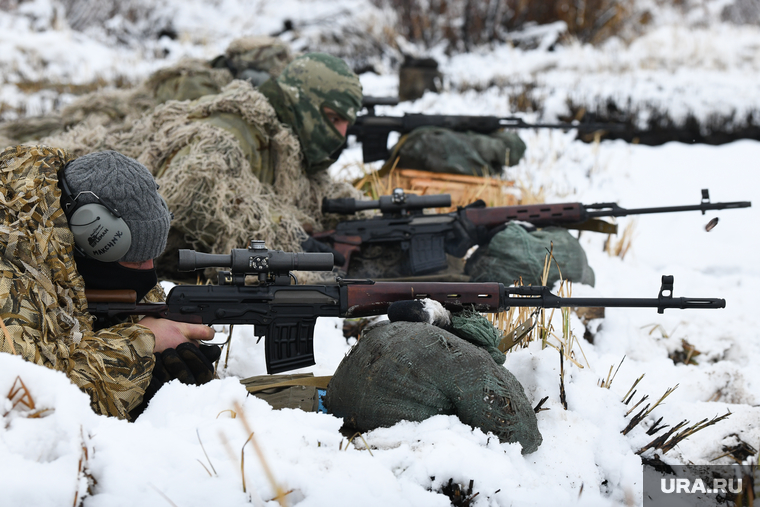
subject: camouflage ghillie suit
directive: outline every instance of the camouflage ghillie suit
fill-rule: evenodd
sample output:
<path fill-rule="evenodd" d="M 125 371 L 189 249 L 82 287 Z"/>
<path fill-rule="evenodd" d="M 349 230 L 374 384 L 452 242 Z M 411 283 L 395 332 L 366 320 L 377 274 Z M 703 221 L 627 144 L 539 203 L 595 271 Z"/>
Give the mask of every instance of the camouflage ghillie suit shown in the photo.
<path fill-rule="evenodd" d="M 2 235 L 0 242 L 0 269 L 2 273 L 0 284 L 0 315 L 6 328 L 0 332 L 0 351 L 22 356 L 26 360 L 65 373 L 71 381 L 90 396 L 92 409 L 99 414 L 128 418 L 128 412 L 140 403 L 154 367 L 154 335 L 148 328 L 129 322 L 94 331 L 90 314 L 86 310 L 85 283 L 77 271 L 73 255 L 74 240 L 61 207 L 57 173 L 71 157 L 61 149 L 19 146 L 0 152 L 0 178 L 3 184 L 0 199 L 0 227 Z M 158 285 L 145 299 L 159 302 L 164 296 Z"/>
<path fill-rule="evenodd" d="M 178 248 L 192 248 L 214 253 L 228 253 L 230 249 L 244 247 L 252 239 L 264 240 L 268 247 L 298 252 L 305 237 L 304 227 L 319 231 L 337 221 L 339 216 L 321 214 L 321 198 L 359 197 L 361 193 L 348 184 L 333 181 L 325 170 L 333 161 L 330 156 L 345 140 L 321 112 L 323 107 L 330 107 L 352 123 L 361 104 L 361 87 L 358 79 L 342 60 L 327 55 L 311 54 L 295 59 L 276 80 L 270 80 L 258 90 L 246 81 L 234 80 L 218 94 L 205 96 L 195 101 L 167 102 L 136 122 L 127 130 L 111 133 L 76 127 L 55 141 L 77 155 L 110 148 L 138 160 L 150 169 L 160 186 L 160 192 L 175 215 L 166 251 L 157 263 L 162 276 L 174 275 Z"/>
<path fill-rule="evenodd" d="M 212 68 L 227 68 L 236 79 L 248 80 L 256 87 L 270 78 L 277 78 L 289 63 L 294 59 L 288 45 L 273 37 L 261 36 L 251 36 L 233 40 L 227 48 L 224 54 L 211 61 Z"/>
<path fill-rule="evenodd" d="M 91 130 L 101 127 L 108 132 L 126 128 L 145 113 L 168 100 L 194 100 L 205 95 L 216 94 L 234 79 L 251 79 L 254 84 L 261 84 L 266 78 L 278 76 L 292 59 L 289 47 L 275 38 L 258 36 L 241 38 L 232 41 L 224 54 L 211 61 L 190 58 L 186 58 L 171 66 L 157 70 L 146 80 L 133 88 L 121 89 L 101 89 L 82 96 L 63 108 L 60 113 L 37 118 L 24 118 L 0 124 L 0 148 L 47 138 L 50 145 L 59 146 L 51 136 L 57 136 L 76 126 L 83 126 Z"/>
<path fill-rule="evenodd" d="M 191 59 L 186 59 L 173 66 L 155 72 L 142 86 L 155 100 L 155 106 L 171 100 L 194 100 L 206 95 L 216 94 L 233 79 L 249 80 L 254 86 L 258 86 L 271 77 L 277 77 L 292 60 L 290 49 L 286 44 L 274 38 L 262 36 L 252 36 L 233 40 L 227 48 L 224 54 L 210 61 Z"/>

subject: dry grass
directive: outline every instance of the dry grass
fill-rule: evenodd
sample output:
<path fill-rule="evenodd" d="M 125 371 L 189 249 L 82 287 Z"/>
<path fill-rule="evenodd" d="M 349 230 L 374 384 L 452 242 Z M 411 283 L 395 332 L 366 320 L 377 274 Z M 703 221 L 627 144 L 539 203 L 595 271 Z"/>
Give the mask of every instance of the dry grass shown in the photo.
<path fill-rule="evenodd" d="M 118 88 L 129 88 L 135 85 L 134 81 L 126 76 L 122 75 L 118 75 L 112 80 L 107 80 L 102 77 L 98 77 L 90 82 L 78 84 L 47 80 L 25 81 L 14 83 L 19 90 L 25 94 L 29 94 L 47 90 L 51 90 L 59 94 L 65 93 L 75 95 L 81 95 L 96 91 L 101 88 L 108 86 Z"/>
<path fill-rule="evenodd" d="M 599 386 L 606 389 L 610 389 L 613 381 L 617 374 L 617 373 L 625 358 L 624 356 L 614 373 L 613 372 L 614 365 L 611 365 L 606 379 L 600 379 L 598 383 Z"/>
<path fill-rule="evenodd" d="M 570 316 L 573 309 L 568 307 L 560 309 L 562 319 L 561 334 L 557 334 L 552 322 L 554 315 L 555 309 L 550 309 L 547 317 L 546 309 L 542 308 L 522 307 L 512 307 L 500 313 L 486 314 L 486 318 L 502 333 L 503 337 L 498 347 L 505 354 L 517 346 L 524 348 L 534 341 L 541 340 L 542 348 L 551 347 L 563 354 L 563 361 L 567 360 L 580 368 L 584 368 L 572 350 L 576 347 L 580 350 L 587 367 L 589 365 L 579 341 L 571 329 L 570 322 Z M 556 295 L 566 298 L 572 297 L 572 283 L 563 279 L 560 271 L 561 283 Z M 546 255 L 542 279 L 542 283 L 546 285 L 552 262 L 555 262 L 551 251 Z M 523 283 L 520 279 L 518 286 Z"/>
<path fill-rule="evenodd" d="M 31 113 L 27 109 L 26 102 L 22 102 L 18 105 L 12 105 L 6 102 L 0 102 L 0 118 L 22 118 L 30 115 L 49 114 L 62 108 L 63 104 L 60 97 L 64 94 L 78 96 L 93 92 L 105 87 L 128 88 L 137 85 L 135 81 L 123 75 L 119 75 L 110 81 L 102 77 L 99 77 L 89 82 L 77 84 L 58 81 L 45 80 L 30 80 L 13 83 L 22 94 L 29 95 L 44 92 L 51 92 L 56 95 L 51 104 L 52 111 L 38 111 Z"/>
<path fill-rule="evenodd" d="M 249 436 L 241 449 L 241 473 L 243 480 L 243 491 L 246 492 L 244 461 L 244 453 L 245 447 L 249 441 L 252 445 L 267 478 L 275 494 L 275 499 L 281 506 L 286 507 L 288 503 L 285 497 L 287 493 L 279 484 L 275 478 L 259 444 L 246 418 L 242 408 L 236 401 L 235 410 L 240 416 L 239 418 Z"/>
<path fill-rule="evenodd" d="M 620 257 L 621 260 L 625 258 L 631 247 L 635 234 L 635 230 L 637 221 L 633 220 L 628 223 L 620 237 L 616 239 L 610 234 L 604 244 L 604 251 L 613 257 Z"/>
<path fill-rule="evenodd" d="M 78 487 L 76 490 L 73 502 L 74 507 L 83 506 L 85 497 L 88 495 L 93 495 L 93 488 L 97 481 L 95 479 L 89 472 L 89 452 L 83 430 L 83 429 L 80 425 L 81 449 L 81 455 L 78 463 L 77 482 L 84 478 L 86 479 L 88 485 L 87 490 L 87 495 L 82 495 L 80 499 Z"/>
<path fill-rule="evenodd" d="M 519 204 L 525 205 L 536 204 L 542 204 L 546 202 L 546 189 L 542 186 L 536 189 L 533 188 L 523 180 L 517 180 L 516 187 L 519 192 L 520 197 L 519 200 Z"/>
<path fill-rule="evenodd" d="M 698 365 L 696 358 L 698 356 L 702 353 L 693 345 L 685 339 L 681 339 L 681 343 L 682 347 L 681 350 L 677 350 L 669 354 L 670 359 L 673 360 L 674 364 Z"/>
<path fill-rule="evenodd" d="M 685 420 L 674 426 L 664 434 L 656 438 L 635 452 L 640 455 L 650 449 L 658 449 L 665 453 L 671 450 L 682 441 L 703 429 L 719 422 L 729 417 L 732 412 L 728 412 L 721 416 L 716 416 L 709 420 L 704 419 L 680 431 L 678 431 L 690 422 Z M 662 426 L 658 430 L 663 429 L 668 426 Z"/>
<path fill-rule="evenodd" d="M 704 419 L 688 427 L 689 421 L 684 420 L 673 426 L 667 431 L 639 449 L 636 453 L 640 455 L 649 450 L 660 450 L 664 454 L 671 450 L 682 441 L 707 427 L 715 424 L 729 417 L 732 413 L 728 412 L 722 416 L 717 416 L 709 420 Z M 630 432 L 650 415 L 656 407 L 660 405 L 664 400 L 678 388 L 678 383 L 674 387 L 670 388 L 653 404 L 648 403 L 632 417 L 628 424 L 621 432 L 624 436 Z M 636 393 L 636 387 L 645 376 L 641 375 L 633 384 L 621 401 L 626 405 L 630 404 Z M 649 435 L 653 435 L 671 426 L 662 422 L 664 417 L 659 417 L 646 432 Z M 626 412 L 625 418 L 631 414 L 648 399 L 650 395 L 644 395 Z"/>
<path fill-rule="evenodd" d="M 6 411 L 2 416 L 5 417 L 19 406 L 27 408 L 27 410 L 23 412 L 23 416 L 27 418 L 39 418 L 47 416 L 54 409 L 46 408 L 37 408 L 34 400 L 30 392 L 23 381 L 20 376 L 17 376 L 6 397 L 11 403 L 11 408 Z"/>

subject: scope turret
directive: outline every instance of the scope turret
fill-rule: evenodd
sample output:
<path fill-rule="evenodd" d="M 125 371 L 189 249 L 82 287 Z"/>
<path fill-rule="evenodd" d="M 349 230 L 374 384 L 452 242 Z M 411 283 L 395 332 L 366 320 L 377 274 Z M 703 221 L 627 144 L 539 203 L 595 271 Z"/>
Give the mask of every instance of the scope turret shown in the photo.
<path fill-rule="evenodd" d="M 416 211 L 428 208 L 447 208 L 451 206 L 451 198 L 450 194 L 426 195 L 419 196 L 412 194 L 407 194 L 400 188 L 396 188 L 391 196 L 382 196 L 377 200 L 357 200 L 352 198 L 332 199 L 323 198 L 322 207 L 322 213 L 353 214 L 360 210 L 378 209 L 383 213 L 402 213 L 410 211 Z"/>

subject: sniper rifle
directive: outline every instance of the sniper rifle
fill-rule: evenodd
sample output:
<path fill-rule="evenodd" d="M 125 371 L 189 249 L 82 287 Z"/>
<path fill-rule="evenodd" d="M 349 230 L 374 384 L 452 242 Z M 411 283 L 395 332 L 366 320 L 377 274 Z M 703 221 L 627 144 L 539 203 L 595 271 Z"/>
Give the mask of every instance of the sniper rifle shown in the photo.
<path fill-rule="evenodd" d="M 578 202 L 491 207 L 485 207 L 485 203 L 478 201 L 453 212 L 437 214 L 423 214 L 423 210 L 429 208 L 447 208 L 451 206 L 451 197 L 447 194 L 419 196 L 405 193 L 399 188 L 390 196 L 381 196 L 379 200 L 323 199 L 322 213 L 354 214 L 358 211 L 379 209 L 383 216 L 339 222 L 335 229 L 312 234 L 315 239 L 328 243 L 346 259 L 342 268 L 347 274 L 352 254 L 360 252 L 362 246 L 375 244 L 398 245 L 406 255 L 408 270 L 412 276 L 434 273 L 447 267 L 446 254 L 461 258 L 475 245 L 484 245 L 510 221 L 527 222 L 537 227 L 557 226 L 615 234 L 618 226 L 598 218 L 686 211 L 701 211 L 743 208 L 752 206 L 750 201 L 710 203 L 709 189 L 702 189 L 701 204 L 691 205 L 628 209 L 611 202 L 584 205 Z"/>
<path fill-rule="evenodd" d="M 370 280 L 345 280 L 338 278 L 334 284 L 306 285 L 290 284 L 294 277 L 290 270 L 330 271 L 333 266 L 332 253 L 292 253 L 267 249 L 263 242 L 253 240 L 247 249 L 233 249 L 230 254 L 209 254 L 186 250 L 179 250 L 179 270 L 191 271 L 212 267 L 225 267 L 231 270 L 219 272 L 219 285 L 177 285 L 171 289 L 164 303 L 136 303 L 134 291 L 88 291 L 88 312 L 100 319 L 131 315 L 146 315 L 178 321 L 211 325 L 249 324 L 254 326 L 254 335 L 265 338 L 265 353 L 267 372 L 271 374 L 314 365 L 313 337 L 317 317 L 363 317 L 384 314 L 392 302 L 429 298 L 437 301 L 453 312 L 471 309 L 481 312 L 498 312 L 513 306 L 553 308 L 568 307 L 652 307 L 661 313 L 667 308 L 725 308 L 725 299 L 673 297 L 673 276 L 663 276 L 658 298 L 643 299 L 629 298 L 564 298 L 556 296 L 543 286 L 507 287 L 499 283 L 408 283 L 398 282 L 376 283 Z M 246 284 L 247 276 L 256 277 L 257 284 Z"/>
<path fill-rule="evenodd" d="M 347 135 L 354 135 L 362 145 L 363 162 L 367 163 L 379 160 L 387 160 L 390 155 L 388 148 L 388 137 L 391 131 L 406 134 L 417 128 L 428 126 L 440 127 L 462 132 L 470 131 L 485 134 L 489 134 L 504 128 L 514 129 L 541 128 L 568 130 L 575 129 L 581 132 L 591 133 L 601 131 L 620 133 L 628 129 L 625 125 L 613 123 L 589 122 L 561 123 L 529 123 L 518 117 L 450 115 L 405 114 L 401 116 L 376 116 L 374 107 L 380 105 L 398 105 L 398 99 L 393 97 L 365 97 L 362 104 L 367 110 L 366 114 L 357 116 L 355 123 L 347 129 Z"/>

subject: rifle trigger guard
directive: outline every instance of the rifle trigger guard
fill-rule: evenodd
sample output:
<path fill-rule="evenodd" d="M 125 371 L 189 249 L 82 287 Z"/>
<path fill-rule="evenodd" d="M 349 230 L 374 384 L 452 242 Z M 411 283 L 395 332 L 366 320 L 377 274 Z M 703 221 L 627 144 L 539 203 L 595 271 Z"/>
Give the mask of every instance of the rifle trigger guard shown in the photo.
<path fill-rule="evenodd" d="M 662 283 L 658 297 L 661 302 L 665 302 L 662 300 L 673 299 L 674 281 L 674 277 L 671 275 L 662 275 Z M 662 305 L 658 307 L 658 313 L 663 314 L 666 306 Z"/>

